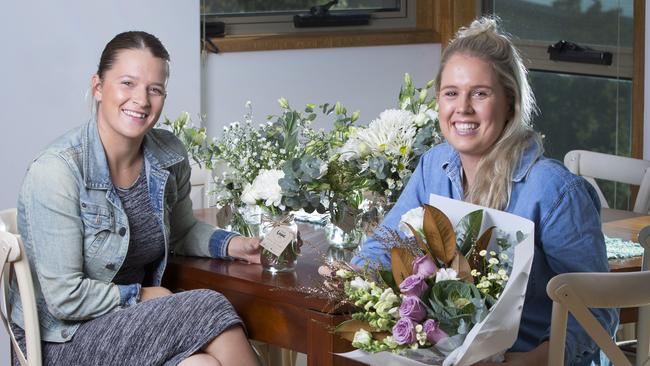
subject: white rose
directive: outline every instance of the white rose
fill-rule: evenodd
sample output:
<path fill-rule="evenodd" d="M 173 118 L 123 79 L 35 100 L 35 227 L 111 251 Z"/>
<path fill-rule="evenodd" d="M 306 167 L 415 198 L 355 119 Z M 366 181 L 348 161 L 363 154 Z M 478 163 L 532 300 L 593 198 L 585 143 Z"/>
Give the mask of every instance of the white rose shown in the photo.
<path fill-rule="evenodd" d="M 399 228 L 410 237 L 413 237 L 413 234 L 406 224 L 411 225 L 415 230 L 420 232 L 423 230 L 424 210 L 421 206 L 407 211 L 401 218 Z"/>
<path fill-rule="evenodd" d="M 454 269 L 448 268 L 440 268 L 437 273 L 435 279 L 436 279 L 436 283 L 441 281 L 454 280 L 458 280 L 457 273 Z"/>
<path fill-rule="evenodd" d="M 344 161 L 348 161 L 360 157 L 359 146 L 360 142 L 354 138 L 349 138 L 342 147 L 340 147 L 338 151 L 340 154 L 339 160 Z"/>
<path fill-rule="evenodd" d="M 364 329 L 359 329 L 354 335 L 353 341 L 353 345 L 357 344 L 360 345 L 369 345 L 372 339 L 372 334 L 366 330 Z"/>
<path fill-rule="evenodd" d="M 241 197 L 242 202 L 243 202 L 249 205 L 255 205 L 257 200 L 257 197 L 255 193 L 251 184 L 247 183 L 246 183 L 243 189 Z"/>

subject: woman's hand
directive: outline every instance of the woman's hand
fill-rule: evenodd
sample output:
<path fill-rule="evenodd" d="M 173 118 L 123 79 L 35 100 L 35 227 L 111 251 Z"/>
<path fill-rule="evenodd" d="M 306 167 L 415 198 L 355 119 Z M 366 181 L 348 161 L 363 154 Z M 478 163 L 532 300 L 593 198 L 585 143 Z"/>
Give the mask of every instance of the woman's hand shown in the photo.
<path fill-rule="evenodd" d="M 166 288 L 158 286 L 152 287 L 142 287 L 140 293 L 140 302 L 142 302 L 153 299 L 166 296 L 172 294 L 172 292 Z"/>
<path fill-rule="evenodd" d="M 227 249 L 227 255 L 251 263 L 257 264 L 261 263 L 260 255 L 261 251 L 260 242 L 260 238 L 252 238 L 241 236 L 235 236 L 229 241 Z"/>
<path fill-rule="evenodd" d="M 544 342 L 534 349 L 528 352 L 513 352 L 505 354 L 505 360 L 503 363 L 487 362 L 480 362 L 473 365 L 476 366 L 546 366 L 548 363 L 548 342 Z"/>

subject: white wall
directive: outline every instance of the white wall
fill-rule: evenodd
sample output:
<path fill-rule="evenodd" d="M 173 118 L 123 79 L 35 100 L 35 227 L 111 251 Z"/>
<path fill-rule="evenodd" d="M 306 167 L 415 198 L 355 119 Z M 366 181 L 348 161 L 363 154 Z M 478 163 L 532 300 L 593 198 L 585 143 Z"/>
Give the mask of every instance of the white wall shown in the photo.
<path fill-rule="evenodd" d="M 158 36 L 171 54 L 171 76 L 168 87 L 169 95 L 163 114 L 174 117 L 184 110 L 199 114 L 200 106 L 199 0 L 184 1 L 168 0 L 122 0 L 100 1 L 72 0 L 59 1 L 31 0 L 31 1 L 4 1 L 0 13 L 0 43 L 2 47 L 0 64 L 0 208 L 15 207 L 17 197 L 24 172 L 30 161 L 43 146 L 65 131 L 86 121 L 90 115 L 90 105 L 86 98 L 91 74 L 95 71 L 104 45 L 117 33 L 129 30 L 145 30 Z M 0 365 L 9 365 L 9 342 L 4 330 L 0 330 Z"/>
<path fill-rule="evenodd" d="M 86 121 L 90 115 L 90 101 L 86 98 L 91 74 L 95 72 L 103 46 L 117 33 L 129 30 L 145 30 L 158 36 L 171 54 L 171 76 L 168 87 L 169 95 L 163 114 L 174 118 L 183 110 L 200 113 L 199 1 L 149 0 L 90 1 L 78 0 L 55 1 L 33 0 L 29 1 L 11 1 L 3 3 L 0 19 L 0 39 L 3 49 L 0 59 L 1 81 L 0 88 L 0 168 L 2 179 L 0 191 L 0 208 L 14 207 L 24 171 L 30 161 L 42 147 L 62 133 Z"/>
<path fill-rule="evenodd" d="M 434 77 L 440 61 L 440 44 L 419 44 L 412 45 L 273 51 L 210 54 L 206 64 L 206 104 L 204 111 L 207 115 L 206 121 L 210 134 L 220 134 L 222 127 L 231 122 L 243 120 L 246 100 L 252 101 L 254 120 L 259 123 L 265 122 L 267 115 L 280 113 L 277 98 L 286 97 L 294 108 L 301 109 L 307 103 L 321 104 L 326 102 L 333 103 L 340 101 L 350 112 L 361 110 L 360 123 L 366 124 L 377 116 L 384 109 L 396 107 L 399 90 L 406 72 L 410 73 L 416 86 L 421 86 Z M 313 126 L 328 128 L 326 121 L 319 121 Z"/>

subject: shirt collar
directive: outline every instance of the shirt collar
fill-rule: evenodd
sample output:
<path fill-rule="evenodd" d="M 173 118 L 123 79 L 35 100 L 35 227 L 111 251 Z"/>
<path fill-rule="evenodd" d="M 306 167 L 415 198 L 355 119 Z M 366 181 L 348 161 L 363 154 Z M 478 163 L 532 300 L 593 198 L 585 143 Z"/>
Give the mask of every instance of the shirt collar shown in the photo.
<path fill-rule="evenodd" d="M 519 160 L 513 172 L 512 181 L 515 182 L 520 182 L 525 179 L 535 162 L 539 159 L 543 152 L 543 148 L 531 139 L 531 143 L 525 150 L 522 156 Z M 462 165 L 459 154 L 451 145 L 447 144 L 448 148 L 448 157 L 441 163 L 441 168 L 446 171 L 448 175 L 462 174 Z"/>
<path fill-rule="evenodd" d="M 82 143 L 85 156 L 83 165 L 85 184 L 87 188 L 107 189 L 112 186 L 108 165 L 103 145 L 100 138 L 97 125 L 95 119 L 91 119 L 87 124 Z M 167 146 L 152 130 L 147 133 L 143 141 L 143 148 L 145 161 L 155 169 L 164 169 L 183 160 L 184 157 Z"/>

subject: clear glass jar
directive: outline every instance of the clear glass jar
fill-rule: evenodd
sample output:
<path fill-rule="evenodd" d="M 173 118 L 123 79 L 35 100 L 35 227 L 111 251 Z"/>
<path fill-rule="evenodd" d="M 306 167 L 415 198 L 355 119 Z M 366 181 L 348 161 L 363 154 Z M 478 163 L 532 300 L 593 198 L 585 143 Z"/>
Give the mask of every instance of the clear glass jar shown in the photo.
<path fill-rule="evenodd" d="M 273 215 L 269 213 L 262 213 L 260 227 L 262 239 L 275 228 L 279 226 L 287 227 L 294 233 L 294 237 L 281 254 L 277 256 L 269 250 L 262 248 L 261 255 L 261 263 L 264 270 L 274 273 L 279 272 L 285 272 L 294 271 L 300 251 L 301 243 L 297 226 L 292 215 L 290 214 Z"/>

